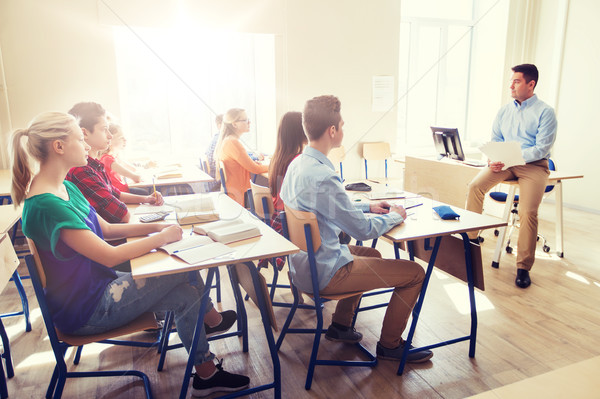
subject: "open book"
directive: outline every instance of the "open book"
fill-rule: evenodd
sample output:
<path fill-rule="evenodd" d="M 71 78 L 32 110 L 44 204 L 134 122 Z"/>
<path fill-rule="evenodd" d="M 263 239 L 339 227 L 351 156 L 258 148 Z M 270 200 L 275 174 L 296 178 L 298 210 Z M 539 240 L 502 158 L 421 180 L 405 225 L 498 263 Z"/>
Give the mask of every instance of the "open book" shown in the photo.
<path fill-rule="evenodd" d="M 171 243 L 159 248 L 170 254 L 176 256 L 190 264 L 194 264 L 221 256 L 234 251 L 234 249 L 228 247 L 222 243 L 214 242 L 211 238 L 194 234 L 190 236 L 185 236 L 179 241 Z"/>
<path fill-rule="evenodd" d="M 206 235 L 216 241 L 226 244 L 254 237 L 260 236 L 261 234 L 260 229 L 253 224 L 244 222 L 240 219 L 234 219 L 232 220 L 225 220 L 194 226 L 194 232 L 202 235 Z"/>
<path fill-rule="evenodd" d="M 201 223 L 217 220 L 219 219 L 219 215 L 215 209 L 212 198 L 206 197 L 201 197 L 201 198 L 179 201 L 173 204 L 169 204 L 175 209 L 176 214 L 176 218 L 179 224 L 182 225 Z"/>

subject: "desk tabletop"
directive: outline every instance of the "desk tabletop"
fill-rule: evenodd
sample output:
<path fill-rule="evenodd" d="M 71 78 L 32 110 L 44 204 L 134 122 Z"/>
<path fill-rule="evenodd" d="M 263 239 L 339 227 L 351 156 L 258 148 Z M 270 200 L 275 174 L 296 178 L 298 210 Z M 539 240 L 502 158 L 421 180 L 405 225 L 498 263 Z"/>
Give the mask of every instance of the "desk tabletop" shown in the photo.
<path fill-rule="evenodd" d="M 417 203 L 422 203 L 424 204 L 407 210 L 408 215 L 406 220 L 383 235 L 384 237 L 396 242 L 436 237 L 446 235 L 506 226 L 508 224 L 499 218 L 487 215 L 480 214 L 456 207 L 452 207 L 454 211 L 460 215 L 460 220 L 444 220 L 440 219 L 432 208 L 436 206 L 446 204 L 425 198 L 410 199 L 406 206 Z"/>
<path fill-rule="evenodd" d="M 169 178 L 155 178 L 153 182 L 153 176 L 157 176 L 166 172 L 168 169 L 162 168 L 154 168 L 142 170 L 141 169 L 142 181 L 138 183 L 128 181 L 129 187 L 152 187 L 154 183 L 156 186 L 173 185 L 209 182 L 214 180 L 212 177 L 203 171 L 196 165 L 183 165 L 174 167 L 168 170 L 175 173 L 180 173 L 180 176 Z"/>
<path fill-rule="evenodd" d="M 10 169 L 0 169 L 0 196 L 6 196 L 10 195 L 11 191 L 12 178 L 12 174 Z"/>
<path fill-rule="evenodd" d="M 4 205 L 0 206 L 0 234 L 7 233 L 20 218 L 21 216 L 22 210 L 21 206 L 16 208 L 12 205 Z"/>
<path fill-rule="evenodd" d="M 235 252 L 218 258 L 212 259 L 193 265 L 188 264 L 175 256 L 171 256 L 161 250 L 157 250 L 137 258 L 131 260 L 132 276 L 136 279 L 184 272 L 243 262 L 288 255 L 300 251 L 296 246 L 254 216 L 248 211 L 226 195 L 219 193 L 211 193 L 207 194 L 196 194 L 177 197 L 189 199 L 191 197 L 212 196 L 216 206 L 222 220 L 240 218 L 245 222 L 254 224 L 260 229 L 262 236 L 228 244 L 229 247 L 235 248 Z M 184 229 L 184 234 L 191 234 L 191 225 L 188 229 Z"/>

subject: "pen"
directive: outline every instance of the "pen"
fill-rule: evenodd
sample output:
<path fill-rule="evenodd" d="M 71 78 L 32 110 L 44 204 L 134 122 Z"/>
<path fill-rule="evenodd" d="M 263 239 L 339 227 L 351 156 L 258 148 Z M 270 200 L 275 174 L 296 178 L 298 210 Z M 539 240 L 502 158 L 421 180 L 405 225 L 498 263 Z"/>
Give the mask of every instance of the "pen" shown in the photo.
<path fill-rule="evenodd" d="M 368 179 L 366 180 L 374 183 L 378 184 L 381 182 L 372 179 Z"/>
<path fill-rule="evenodd" d="M 155 198 L 155 199 L 157 198 L 156 191 L 155 180 L 154 175 L 152 179 L 153 181 L 153 195 Z"/>
<path fill-rule="evenodd" d="M 423 205 L 423 203 L 419 203 L 419 204 L 412 205 L 404 208 L 405 210 L 408 209 L 409 209 Z"/>

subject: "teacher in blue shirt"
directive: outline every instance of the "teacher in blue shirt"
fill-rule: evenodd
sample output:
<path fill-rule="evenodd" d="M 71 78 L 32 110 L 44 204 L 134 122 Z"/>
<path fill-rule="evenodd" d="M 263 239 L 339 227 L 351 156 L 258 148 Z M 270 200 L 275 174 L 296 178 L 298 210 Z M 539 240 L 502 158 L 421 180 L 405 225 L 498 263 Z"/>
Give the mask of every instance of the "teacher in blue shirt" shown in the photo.
<path fill-rule="evenodd" d="M 404 221 L 407 212 L 400 206 L 392 206 L 384 201 L 358 204 L 350 200 L 333 165 L 327 156 L 331 149 L 340 147 L 343 139 L 343 121 L 340 113 L 341 103 L 335 96 L 319 96 L 306 102 L 303 114 L 304 131 L 308 137 L 308 145 L 303 152 L 292 161 L 285 175 L 280 194 L 284 204 L 296 210 L 312 212 L 316 215 L 319 227 L 321 245 L 316 254 L 319 290 L 323 294 L 362 293 L 339 301 L 326 334 L 327 339 L 338 342 L 355 343 L 362 339 L 362 334 L 350 328 L 355 311 L 363 292 L 379 288 L 396 287 L 388 305 L 376 351 L 379 359 L 400 360 L 405 343 L 401 337 L 419 294 L 425 274 L 421 266 L 408 260 L 383 259 L 376 249 L 340 244 L 338 237 L 342 230 L 360 241 L 376 238 Z M 290 256 L 290 270 L 293 283 L 302 291 L 312 293 L 312 287 L 307 252 L 301 251 Z M 408 354 L 407 361 L 415 363 L 429 360 L 433 355 L 430 350 Z M 365 212 L 376 214 L 371 217 L 366 217 Z"/>
<path fill-rule="evenodd" d="M 534 64 L 522 64 L 512 68 L 513 73 L 510 88 L 513 101 L 500 109 L 493 124 L 492 133 L 492 141 L 502 142 L 515 141 L 520 143 L 523 157 L 527 164 L 505 168 L 503 162 L 490 162 L 488 167 L 481 171 L 470 184 L 466 205 L 467 210 L 482 212 L 485 193 L 495 185 L 507 179 L 517 180 L 519 185 L 519 215 L 520 225 L 518 241 L 516 286 L 526 289 L 531 283 L 529 272 L 534 264 L 538 223 L 537 213 L 547 184 L 549 172 L 548 161 L 556 136 L 557 122 L 553 108 L 540 100 L 534 92 L 538 79 L 538 70 Z M 477 239 L 477 233 L 468 234 L 472 240 Z"/>

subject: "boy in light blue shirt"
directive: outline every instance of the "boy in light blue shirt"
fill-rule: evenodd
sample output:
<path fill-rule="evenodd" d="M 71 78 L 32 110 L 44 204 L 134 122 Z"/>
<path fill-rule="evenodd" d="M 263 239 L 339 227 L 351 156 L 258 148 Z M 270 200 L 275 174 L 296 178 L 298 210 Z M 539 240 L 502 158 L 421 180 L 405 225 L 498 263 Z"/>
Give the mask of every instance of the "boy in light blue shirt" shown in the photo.
<path fill-rule="evenodd" d="M 343 121 L 340 113 L 341 103 L 335 96 L 320 96 L 309 100 L 306 104 L 303 115 L 303 123 L 309 142 L 303 153 L 290 164 L 284 178 L 280 195 L 285 205 L 296 210 L 312 212 L 316 215 L 320 231 L 321 245 L 316 254 L 320 293 L 326 295 L 368 291 L 379 288 L 395 287 L 386 312 L 377 349 L 377 356 L 383 359 L 400 360 L 405 344 L 401 337 L 419 294 L 425 274 L 421 266 L 408 260 L 383 259 L 376 249 L 340 244 L 338 237 L 341 230 L 359 240 L 375 239 L 403 221 L 407 213 L 402 206 L 392 206 L 384 201 L 361 204 L 353 203 L 344 190 L 341 180 L 327 156 L 331 149 L 340 147 L 343 139 Z M 339 301 L 326 334 L 327 339 L 340 342 L 355 343 L 362 339 L 362 334 L 350 328 L 355 311 L 362 293 Z M 301 251 L 290 256 L 290 267 L 293 283 L 304 292 L 312 292 L 312 287 L 307 252 Z M 408 362 L 425 362 L 433 356 L 430 350 L 408 354 Z M 375 213 L 375 217 L 366 217 L 365 212 Z"/>

